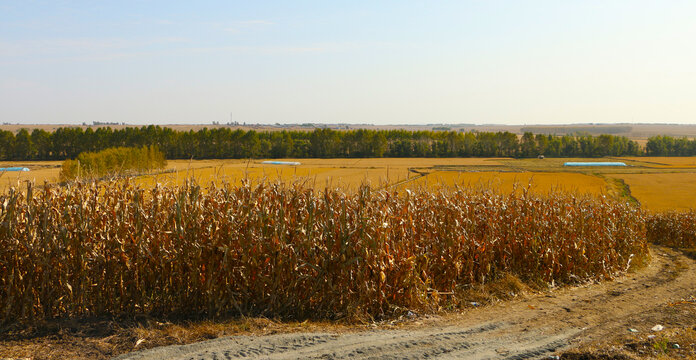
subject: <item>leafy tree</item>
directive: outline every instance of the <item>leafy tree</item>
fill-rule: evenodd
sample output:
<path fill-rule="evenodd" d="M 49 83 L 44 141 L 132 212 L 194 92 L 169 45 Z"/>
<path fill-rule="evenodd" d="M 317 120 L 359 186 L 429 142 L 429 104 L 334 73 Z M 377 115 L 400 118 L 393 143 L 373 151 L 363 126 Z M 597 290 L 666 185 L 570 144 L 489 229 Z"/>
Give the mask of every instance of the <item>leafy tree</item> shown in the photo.
<path fill-rule="evenodd" d="M 525 132 L 522 137 L 520 152 L 522 157 L 532 157 L 537 156 L 537 149 L 536 142 L 534 136 L 531 132 Z"/>
<path fill-rule="evenodd" d="M 15 154 L 15 149 L 14 151 L 15 143 L 15 136 L 12 132 L 8 131 L 0 131 L 0 159 L 5 160 L 10 160 L 14 158 Z"/>
<path fill-rule="evenodd" d="M 14 149 L 14 153 L 13 160 L 28 160 L 36 158 L 36 149 L 33 144 L 31 137 L 29 133 L 26 129 L 22 129 L 15 135 Z"/>
<path fill-rule="evenodd" d="M 31 141 L 35 149 L 35 155 L 34 159 L 41 160 L 46 160 L 50 159 L 51 155 L 52 143 L 51 144 L 52 138 L 50 133 L 44 130 L 38 129 L 34 129 L 31 134 Z"/>

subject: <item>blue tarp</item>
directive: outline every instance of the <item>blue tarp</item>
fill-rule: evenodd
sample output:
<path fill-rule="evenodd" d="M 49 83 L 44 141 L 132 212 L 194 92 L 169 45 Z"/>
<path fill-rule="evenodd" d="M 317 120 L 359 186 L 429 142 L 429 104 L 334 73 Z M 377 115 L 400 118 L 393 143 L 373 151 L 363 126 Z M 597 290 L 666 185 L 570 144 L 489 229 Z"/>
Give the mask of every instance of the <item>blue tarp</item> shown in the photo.
<path fill-rule="evenodd" d="M 9 167 L 7 168 L 0 168 L 0 172 L 11 171 L 30 171 L 28 168 L 24 167 Z"/>
<path fill-rule="evenodd" d="M 264 161 L 261 163 L 265 164 L 278 165 L 301 165 L 301 163 L 299 162 L 278 161 Z"/>
<path fill-rule="evenodd" d="M 627 166 L 625 163 L 621 162 L 566 162 L 565 161 L 564 166 Z"/>

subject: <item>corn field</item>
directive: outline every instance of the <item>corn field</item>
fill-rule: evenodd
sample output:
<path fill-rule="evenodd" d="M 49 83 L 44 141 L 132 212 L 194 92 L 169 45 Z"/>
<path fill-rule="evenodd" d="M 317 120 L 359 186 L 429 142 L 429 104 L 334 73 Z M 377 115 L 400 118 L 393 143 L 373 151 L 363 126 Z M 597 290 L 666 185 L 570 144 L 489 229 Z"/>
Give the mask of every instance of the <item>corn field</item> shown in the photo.
<path fill-rule="evenodd" d="M 0 322 L 98 315 L 123 315 L 144 313 L 163 316 L 181 314 L 239 314 L 305 318 L 337 318 L 347 316 L 385 316 L 404 309 L 431 311 L 457 300 L 457 296 L 472 285 L 485 283 L 510 273 L 528 282 L 565 283 L 607 278 L 626 269 L 631 261 L 645 260 L 648 255 L 645 221 L 639 208 L 605 198 L 583 198 L 561 193 L 540 197 L 527 193 L 502 195 L 491 192 L 462 188 L 404 191 L 375 190 L 366 185 L 351 194 L 338 189 L 318 191 L 304 185 L 272 183 L 200 186 L 192 181 L 182 186 L 142 188 L 122 182 L 76 183 L 63 187 L 47 185 L 22 191 L 12 189 L 0 196 Z"/>
<path fill-rule="evenodd" d="M 648 230 L 647 234 L 649 241 L 658 244 L 672 247 L 683 248 L 696 248 L 696 209 L 691 211 L 677 212 L 676 211 L 652 214 L 648 216 L 646 220 Z"/>

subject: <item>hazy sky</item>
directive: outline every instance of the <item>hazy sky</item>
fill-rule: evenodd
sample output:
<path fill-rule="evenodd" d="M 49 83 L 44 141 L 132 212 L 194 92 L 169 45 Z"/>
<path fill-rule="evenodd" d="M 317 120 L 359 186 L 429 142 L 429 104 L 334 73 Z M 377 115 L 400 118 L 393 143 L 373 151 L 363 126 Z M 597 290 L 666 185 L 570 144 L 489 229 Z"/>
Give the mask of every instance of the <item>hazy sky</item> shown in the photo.
<path fill-rule="evenodd" d="M 201 123 L 237 121 L 251 123 L 365 123 L 388 124 L 429 123 L 493 123 L 506 124 L 616 122 L 696 123 L 696 1 L 585 0 L 512 1 L 221 1 L 217 2 L 129 1 L 0 1 L 0 122 L 41 123 L 123 122 L 139 124 Z"/>

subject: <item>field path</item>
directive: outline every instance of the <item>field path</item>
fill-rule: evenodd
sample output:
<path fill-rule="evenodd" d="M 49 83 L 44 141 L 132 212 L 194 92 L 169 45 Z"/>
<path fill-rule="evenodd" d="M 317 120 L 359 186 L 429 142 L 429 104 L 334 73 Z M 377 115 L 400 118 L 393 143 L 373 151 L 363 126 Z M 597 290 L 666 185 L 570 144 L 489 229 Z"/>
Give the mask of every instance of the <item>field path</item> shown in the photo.
<path fill-rule="evenodd" d="M 605 283 L 562 289 L 482 308 L 468 310 L 459 315 L 424 319 L 410 323 L 397 330 L 378 329 L 337 334 L 327 333 L 298 333 L 262 336 L 234 336 L 186 345 L 160 347 L 123 355 L 115 359 L 183 359 L 203 360 L 214 359 L 368 359 L 394 358 L 415 359 L 427 358 L 450 359 L 543 359 L 560 350 L 626 333 L 629 327 L 645 332 L 658 321 L 665 320 L 659 309 L 667 304 L 679 301 L 692 295 L 696 286 L 696 263 L 675 250 L 652 246 L 653 259 L 650 265 L 639 271 Z"/>

